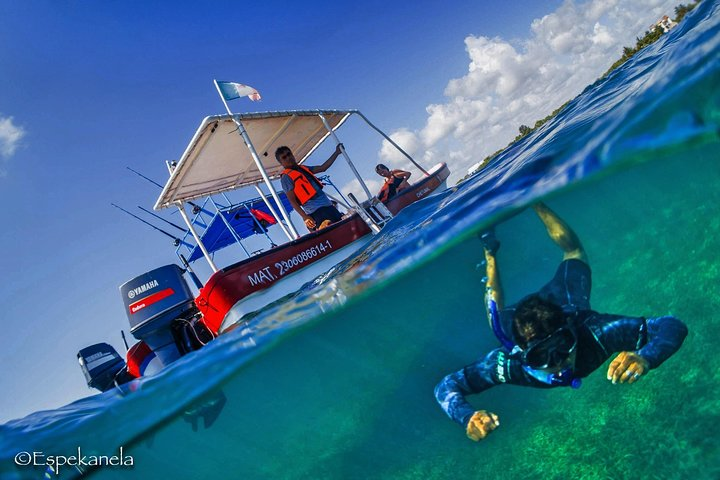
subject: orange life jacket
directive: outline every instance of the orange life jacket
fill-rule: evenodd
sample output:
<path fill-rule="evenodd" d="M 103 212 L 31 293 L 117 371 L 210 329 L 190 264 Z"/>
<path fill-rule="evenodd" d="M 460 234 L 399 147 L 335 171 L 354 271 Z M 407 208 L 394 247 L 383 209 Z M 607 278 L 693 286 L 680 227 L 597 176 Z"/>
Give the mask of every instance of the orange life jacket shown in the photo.
<path fill-rule="evenodd" d="M 310 179 L 314 179 L 322 190 L 322 184 L 315 176 L 310 169 L 302 165 L 298 165 L 296 168 L 283 170 L 283 174 L 287 175 L 293 182 L 293 191 L 300 205 L 303 205 L 318 193 L 318 189 L 316 189 Z"/>
<path fill-rule="evenodd" d="M 378 194 L 378 198 L 381 202 L 385 203 L 397 195 L 398 192 L 397 189 L 404 180 L 404 178 L 393 174 L 392 177 L 392 181 L 386 181 L 381 188 L 380 192 Z"/>

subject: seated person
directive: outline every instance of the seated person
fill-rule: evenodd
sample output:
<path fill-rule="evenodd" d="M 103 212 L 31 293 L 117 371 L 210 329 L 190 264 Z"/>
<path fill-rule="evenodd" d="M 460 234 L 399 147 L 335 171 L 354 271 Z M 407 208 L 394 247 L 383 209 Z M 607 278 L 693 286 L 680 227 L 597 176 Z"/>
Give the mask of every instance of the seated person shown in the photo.
<path fill-rule="evenodd" d="M 400 192 L 410 187 L 408 180 L 412 173 L 398 169 L 390 171 L 388 167 L 382 164 L 378 164 L 376 167 L 376 173 L 386 178 L 385 182 L 380 191 L 377 197 L 384 203 L 386 203 Z"/>
<path fill-rule="evenodd" d="M 275 153 L 276 160 L 285 168 L 281 176 L 281 185 L 295 211 L 302 217 L 308 230 L 313 231 L 323 228 L 340 220 L 342 216 L 330 199 L 322 190 L 324 185 L 314 175 L 328 169 L 342 152 L 342 144 L 338 144 L 334 152 L 322 165 L 316 166 L 298 165 L 290 148 L 286 146 L 279 147 Z"/>

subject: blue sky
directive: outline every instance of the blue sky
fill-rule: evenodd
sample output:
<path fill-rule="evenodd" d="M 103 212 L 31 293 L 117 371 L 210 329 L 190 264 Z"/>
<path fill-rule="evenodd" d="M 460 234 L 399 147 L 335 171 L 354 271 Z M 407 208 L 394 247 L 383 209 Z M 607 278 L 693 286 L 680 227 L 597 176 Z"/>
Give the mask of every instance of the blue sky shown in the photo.
<path fill-rule="evenodd" d="M 521 123 L 533 124 L 595 79 L 662 13 L 672 14 L 674 3 L 665 0 L 564 2 L 558 1 L 464 1 L 444 2 L 73 2 L 61 1 L 3 2 L 0 24 L 0 197 L 4 227 L 0 235 L 4 280 L 0 286 L 4 334 L 0 340 L 0 391 L 14 393 L 0 397 L 0 422 L 38 410 L 56 407 L 90 393 L 74 358 L 80 347 L 107 340 L 122 352 L 119 331 L 128 328 L 117 286 L 151 268 L 176 261 L 169 240 L 109 206 L 112 201 L 133 210 L 137 204 L 151 209 L 160 190 L 126 171 L 127 165 L 162 183 L 167 176 L 164 160 L 178 158 L 204 116 L 224 112 L 211 79 L 236 81 L 257 87 L 263 97 L 261 104 L 238 100 L 230 105 L 235 111 L 310 108 L 358 108 L 427 164 L 446 159 L 459 178 L 472 164 L 510 141 Z M 383 149 L 380 141 L 357 148 L 371 166 L 380 160 L 402 167 L 401 161 Z M 341 173 L 336 181 L 344 187 L 350 180 Z"/>

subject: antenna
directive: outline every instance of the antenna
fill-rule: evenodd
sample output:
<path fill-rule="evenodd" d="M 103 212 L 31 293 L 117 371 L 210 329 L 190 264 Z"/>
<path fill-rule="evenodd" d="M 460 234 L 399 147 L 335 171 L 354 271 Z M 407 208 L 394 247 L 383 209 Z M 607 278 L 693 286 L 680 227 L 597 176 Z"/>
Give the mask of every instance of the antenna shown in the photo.
<path fill-rule="evenodd" d="M 136 219 L 169 237 L 173 239 L 174 246 L 178 246 L 182 243 L 180 239 L 154 225 L 139 217 L 135 215 L 121 207 L 113 203 L 110 204 L 115 207 Z"/>
<path fill-rule="evenodd" d="M 151 211 L 148 210 L 141 206 L 138 206 L 138 208 L 145 212 L 162 221 L 168 224 L 185 233 L 187 230 L 183 228 L 178 225 L 167 220 Z"/>
<path fill-rule="evenodd" d="M 157 186 L 161 188 L 165 188 L 160 184 L 128 166 L 126 166 L 127 169 L 144 179 Z"/>
<path fill-rule="evenodd" d="M 164 188 L 162 185 L 128 166 L 126 168 L 137 175 L 162 189 Z M 197 214 L 198 212 L 203 211 L 204 213 L 212 215 L 211 213 L 206 211 L 196 204 L 192 202 L 186 202 L 193 207 L 193 214 Z"/>
<path fill-rule="evenodd" d="M 199 291 L 203 286 L 196 274 L 195 274 L 186 258 L 182 255 L 183 254 L 179 255 L 182 262 L 191 279 Z"/>

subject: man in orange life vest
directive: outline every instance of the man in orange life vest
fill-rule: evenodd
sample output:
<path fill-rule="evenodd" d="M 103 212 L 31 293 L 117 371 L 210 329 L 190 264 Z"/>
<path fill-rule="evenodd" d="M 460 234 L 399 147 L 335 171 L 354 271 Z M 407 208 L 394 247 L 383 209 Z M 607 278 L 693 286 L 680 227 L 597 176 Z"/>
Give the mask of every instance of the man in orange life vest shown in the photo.
<path fill-rule="evenodd" d="M 318 166 L 312 166 L 298 165 L 290 147 L 282 146 L 275 151 L 276 160 L 285 168 L 281 176 L 282 187 L 295 211 L 302 217 L 307 228 L 312 231 L 323 228 L 332 223 L 339 221 L 342 217 L 341 213 L 337 210 L 330 199 L 322 190 L 323 186 L 314 174 L 326 171 L 343 151 L 341 142 L 330 157 L 322 164 Z"/>

